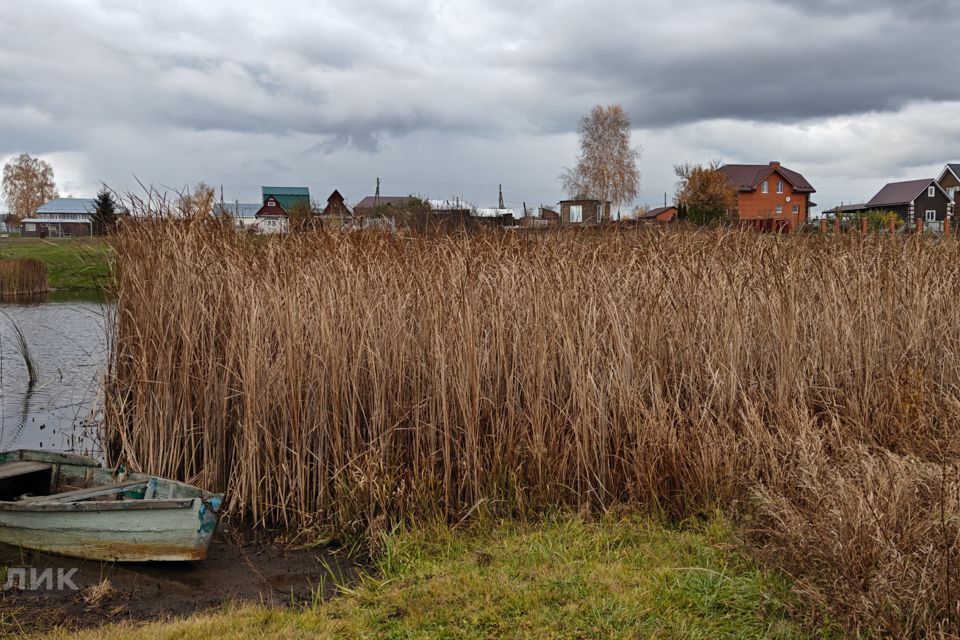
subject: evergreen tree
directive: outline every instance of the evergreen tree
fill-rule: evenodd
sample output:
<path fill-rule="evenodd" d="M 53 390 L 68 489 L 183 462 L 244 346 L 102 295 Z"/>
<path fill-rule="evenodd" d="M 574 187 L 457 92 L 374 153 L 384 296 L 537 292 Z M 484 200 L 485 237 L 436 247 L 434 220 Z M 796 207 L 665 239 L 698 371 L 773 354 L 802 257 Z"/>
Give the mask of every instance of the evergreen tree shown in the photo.
<path fill-rule="evenodd" d="M 116 224 L 118 218 L 116 204 L 110 191 L 104 186 L 98 193 L 94 202 L 94 210 L 92 219 L 94 235 L 104 235 L 112 231 Z"/>

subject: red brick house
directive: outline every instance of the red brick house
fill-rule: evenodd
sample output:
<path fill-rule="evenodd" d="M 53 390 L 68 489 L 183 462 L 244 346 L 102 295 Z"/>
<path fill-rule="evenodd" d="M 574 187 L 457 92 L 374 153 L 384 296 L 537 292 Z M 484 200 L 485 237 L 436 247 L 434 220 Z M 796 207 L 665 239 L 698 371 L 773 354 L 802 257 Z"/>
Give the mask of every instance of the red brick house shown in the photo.
<path fill-rule="evenodd" d="M 737 191 L 738 205 L 735 217 L 742 225 L 763 230 L 790 231 L 808 222 L 810 209 L 816 205 L 810 201 L 810 195 L 816 192 L 812 185 L 800 174 L 784 167 L 778 162 L 772 162 L 766 165 L 723 165 L 719 170 Z"/>

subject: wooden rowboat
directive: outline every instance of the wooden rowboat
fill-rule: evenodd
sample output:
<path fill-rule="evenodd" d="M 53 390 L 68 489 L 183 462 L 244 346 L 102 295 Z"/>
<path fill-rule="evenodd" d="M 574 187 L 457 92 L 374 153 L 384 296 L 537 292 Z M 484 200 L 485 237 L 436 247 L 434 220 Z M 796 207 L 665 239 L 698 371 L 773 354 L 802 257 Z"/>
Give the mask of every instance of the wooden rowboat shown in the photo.
<path fill-rule="evenodd" d="M 187 484 L 148 475 L 104 468 L 94 459 L 79 455 L 27 450 L 0 453 L 0 542 L 25 548 L 80 558 L 111 561 L 183 561 L 204 559 L 217 522 L 217 513 L 223 501 L 223 494 L 212 494 Z"/>

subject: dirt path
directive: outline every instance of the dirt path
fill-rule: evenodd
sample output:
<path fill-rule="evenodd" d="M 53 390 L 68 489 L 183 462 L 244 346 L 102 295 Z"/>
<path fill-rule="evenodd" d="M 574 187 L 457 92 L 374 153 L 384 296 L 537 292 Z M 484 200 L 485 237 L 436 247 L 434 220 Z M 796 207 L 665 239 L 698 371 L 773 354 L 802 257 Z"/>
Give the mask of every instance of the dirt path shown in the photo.
<path fill-rule="evenodd" d="M 163 563 L 123 564 L 92 562 L 27 551 L 0 544 L 0 567 L 7 567 L 0 584 L 0 638 L 15 633 L 43 631 L 58 626 L 81 628 L 125 620 L 149 620 L 187 615 L 201 610 L 214 609 L 228 602 L 253 602 L 284 606 L 310 603 L 322 593 L 325 599 L 334 593 L 337 583 L 353 581 L 360 566 L 350 559 L 323 548 L 289 549 L 266 543 L 228 541 L 217 535 L 204 561 L 193 563 Z M 38 590 L 2 589 L 10 568 L 25 568 L 29 579 L 30 569 L 36 569 L 36 576 L 52 568 L 54 589 L 42 585 Z M 63 572 L 77 588 L 56 589 L 58 569 Z M 109 589 L 99 587 L 109 579 Z"/>

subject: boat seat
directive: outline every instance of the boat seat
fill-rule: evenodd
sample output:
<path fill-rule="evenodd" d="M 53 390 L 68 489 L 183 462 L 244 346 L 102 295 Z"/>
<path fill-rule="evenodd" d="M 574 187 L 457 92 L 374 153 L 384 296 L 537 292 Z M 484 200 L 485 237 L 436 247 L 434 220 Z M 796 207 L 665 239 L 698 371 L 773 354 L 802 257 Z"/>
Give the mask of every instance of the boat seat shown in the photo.
<path fill-rule="evenodd" d="M 39 496 L 31 496 L 23 499 L 21 502 L 56 502 L 63 503 L 80 501 L 96 497 L 105 496 L 140 488 L 146 488 L 147 484 L 147 480 L 140 480 L 136 481 L 130 481 L 107 485 L 100 485 L 56 494 Z"/>
<path fill-rule="evenodd" d="M 50 470 L 53 467 L 49 464 L 40 462 L 24 461 L 12 461 L 8 462 L 0 463 L 0 479 L 12 478 L 18 476 Z"/>

